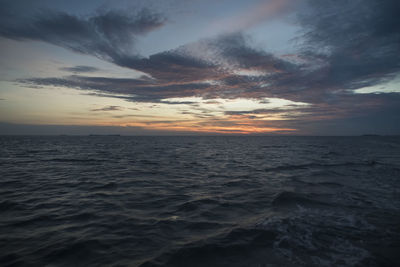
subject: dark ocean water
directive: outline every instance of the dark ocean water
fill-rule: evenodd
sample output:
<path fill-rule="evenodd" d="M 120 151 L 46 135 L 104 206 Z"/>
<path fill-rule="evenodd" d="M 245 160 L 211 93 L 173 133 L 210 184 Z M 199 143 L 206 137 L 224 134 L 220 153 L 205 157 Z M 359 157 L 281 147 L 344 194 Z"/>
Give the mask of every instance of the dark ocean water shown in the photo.
<path fill-rule="evenodd" d="M 129 137 L 107 136 L 75 137 L 0 137 L 0 266 L 400 266 L 400 137 Z"/>

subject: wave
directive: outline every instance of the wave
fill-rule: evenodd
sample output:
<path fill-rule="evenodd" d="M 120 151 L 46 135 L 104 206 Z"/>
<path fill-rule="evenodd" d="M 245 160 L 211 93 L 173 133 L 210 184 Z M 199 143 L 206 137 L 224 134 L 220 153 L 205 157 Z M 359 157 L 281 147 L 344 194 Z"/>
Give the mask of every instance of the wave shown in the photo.
<path fill-rule="evenodd" d="M 99 185 L 94 186 L 89 189 L 93 190 L 109 190 L 118 188 L 118 184 L 114 182 L 111 182 L 107 183 Z"/>
<path fill-rule="evenodd" d="M 59 150 L 55 149 L 42 149 L 40 150 L 32 149 L 30 150 L 26 150 L 26 153 L 31 154 L 49 153 L 55 153 L 60 152 Z"/>
<path fill-rule="evenodd" d="M 6 200 L 1 202 L 0 203 L 0 212 L 10 211 L 19 210 L 24 210 L 25 208 L 22 204 L 12 201 Z"/>
<path fill-rule="evenodd" d="M 54 159 L 45 160 L 43 161 L 58 162 L 79 162 L 83 163 L 94 162 L 103 162 L 106 160 L 98 159 L 87 159 L 69 158 L 52 158 Z"/>
<path fill-rule="evenodd" d="M 201 199 L 189 201 L 182 204 L 178 206 L 177 211 L 181 211 L 188 212 L 194 211 L 202 207 L 207 206 L 214 205 L 218 205 L 219 203 L 219 201 L 213 199 L 205 198 L 206 199 Z"/>
<path fill-rule="evenodd" d="M 318 163 L 298 164 L 293 164 L 283 165 L 275 167 L 267 168 L 264 170 L 265 172 L 293 170 L 303 169 L 316 168 L 321 168 L 338 167 L 359 166 L 373 166 L 380 163 L 374 160 L 367 160 L 369 161 L 357 162 L 348 162 L 338 163 L 326 164 Z"/>
<path fill-rule="evenodd" d="M 370 248 L 376 245 L 376 228 L 363 219 L 355 215 L 346 213 L 346 211 L 326 210 L 307 208 L 299 208 L 289 216 L 275 216 L 267 218 L 256 226 L 262 229 L 275 231 L 278 234 L 273 247 L 275 252 L 288 259 L 297 266 L 380 266 L 376 257 L 369 252 Z M 360 243 L 360 236 L 362 239 Z"/>
<path fill-rule="evenodd" d="M 334 182 L 319 182 L 316 184 L 329 187 L 344 187 L 344 185 L 340 183 Z"/>
<path fill-rule="evenodd" d="M 102 256 L 104 258 L 105 253 L 113 247 L 109 244 L 97 239 L 90 239 L 86 240 L 78 240 L 76 241 L 68 240 L 67 245 L 63 242 L 59 244 L 51 244 L 48 250 L 49 252 L 45 257 L 47 262 L 57 263 L 63 266 L 77 266 L 81 265 L 81 262 L 84 261 L 89 265 L 94 266 L 100 263 L 105 264 L 101 260 Z"/>
<path fill-rule="evenodd" d="M 331 204 L 323 202 L 315 199 L 320 196 L 316 195 L 307 194 L 304 194 L 286 191 L 280 193 L 272 200 L 272 205 L 276 207 L 289 206 L 295 205 L 308 206 L 322 205 L 327 206 Z"/>
<path fill-rule="evenodd" d="M 270 264 L 275 261 L 264 252 L 273 249 L 273 243 L 278 235 L 273 231 L 261 229 L 254 229 L 236 228 L 225 234 L 205 240 L 187 244 L 164 253 L 157 257 L 140 265 L 141 267 L 160 266 L 214 266 L 262 266 L 266 264 Z M 285 266 L 282 259 L 280 259 L 280 266 Z"/>

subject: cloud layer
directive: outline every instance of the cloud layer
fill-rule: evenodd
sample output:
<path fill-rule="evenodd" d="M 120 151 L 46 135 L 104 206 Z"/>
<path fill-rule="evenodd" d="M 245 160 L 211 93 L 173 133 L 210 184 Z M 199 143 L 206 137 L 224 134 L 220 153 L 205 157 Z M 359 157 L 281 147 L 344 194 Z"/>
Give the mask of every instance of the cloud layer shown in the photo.
<path fill-rule="evenodd" d="M 256 121 L 267 118 L 273 114 L 281 114 L 282 118 L 300 121 L 329 120 L 354 117 L 376 112 L 391 112 L 400 105 L 399 94 L 355 94 L 355 89 L 382 84 L 391 79 L 400 72 L 400 16 L 400 3 L 396 0 L 354 0 L 329 0 L 325 1 L 309 0 L 304 6 L 297 5 L 296 22 L 304 28 L 298 39 L 300 44 L 297 52 L 289 55 L 278 55 L 254 47 L 246 33 L 239 31 L 183 45 L 175 49 L 143 57 L 134 53 L 135 40 L 139 36 L 163 26 L 168 21 L 161 15 L 142 8 L 130 14 L 113 10 L 103 11 L 87 17 L 82 17 L 65 13 L 49 11 L 14 19 L 6 7 L 2 8 L 0 36 L 17 40 L 37 40 L 60 46 L 76 52 L 95 56 L 122 67 L 143 72 L 144 76 L 137 78 L 117 78 L 85 76 L 84 72 L 96 72 L 96 68 L 79 66 L 62 69 L 75 74 L 62 77 L 34 78 L 19 79 L 20 83 L 36 86 L 51 86 L 73 88 L 91 92 L 101 96 L 121 98 L 128 101 L 177 104 L 169 98 L 199 97 L 212 100 L 218 98 L 229 99 L 248 98 L 263 101 L 267 98 L 278 98 L 310 104 L 309 106 L 278 109 L 256 109 L 252 111 L 234 111 L 226 110 L 225 115 L 233 120 L 240 118 Z M 285 10 L 290 10 L 287 6 L 289 2 L 285 1 Z"/>

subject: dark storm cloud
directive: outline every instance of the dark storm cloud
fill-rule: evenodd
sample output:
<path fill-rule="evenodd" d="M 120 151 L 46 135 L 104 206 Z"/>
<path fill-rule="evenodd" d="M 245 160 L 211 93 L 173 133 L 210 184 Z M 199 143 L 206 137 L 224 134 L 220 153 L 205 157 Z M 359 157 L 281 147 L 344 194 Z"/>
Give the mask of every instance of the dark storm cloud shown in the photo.
<path fill-rule="evenodd" d="M 80 53 L 92 55 L 110 61 L 117 61 L 121 58 L 130 54 L 136 36 L 141 35 L 160 27 L 165 24 L 165 19 L 161 15 L 153 13 L 146 9 L 130 12 L 131 13 L 112 10 L 104 11 L 100 11 L 91 16 L 83 17 L 62 12 L 49 10 L 40 10 L 36 12 L 31 12 L 25 11 L 23 7 L 17 8 L 4 1 L 0 2 L 0 36 L 11 39 L 18 40 L 37 40 L 60 46 Z"/>
<path fill-rule="evenodd" d="M 99 71 L 99 69 L 95 67 L 89 66 L 77 65 L 79 66 L 69 67 L 64 67 L 59 69 L 61 70 L 76 73 L 88 73 L 95 72 Z"/>

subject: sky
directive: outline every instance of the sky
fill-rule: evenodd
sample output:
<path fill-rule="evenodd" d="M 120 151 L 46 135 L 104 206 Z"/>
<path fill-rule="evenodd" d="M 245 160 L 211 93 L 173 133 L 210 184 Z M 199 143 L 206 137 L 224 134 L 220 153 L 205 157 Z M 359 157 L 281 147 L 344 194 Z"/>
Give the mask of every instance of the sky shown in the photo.
<path fill-rule="evenodd" d="M 400 15 L 400 1 L 394 0 L 160 0 L 0 0 L 0 134 L 108 134 L 141 135 L 347 135 L 373 134 L 400 135 Z"/>

